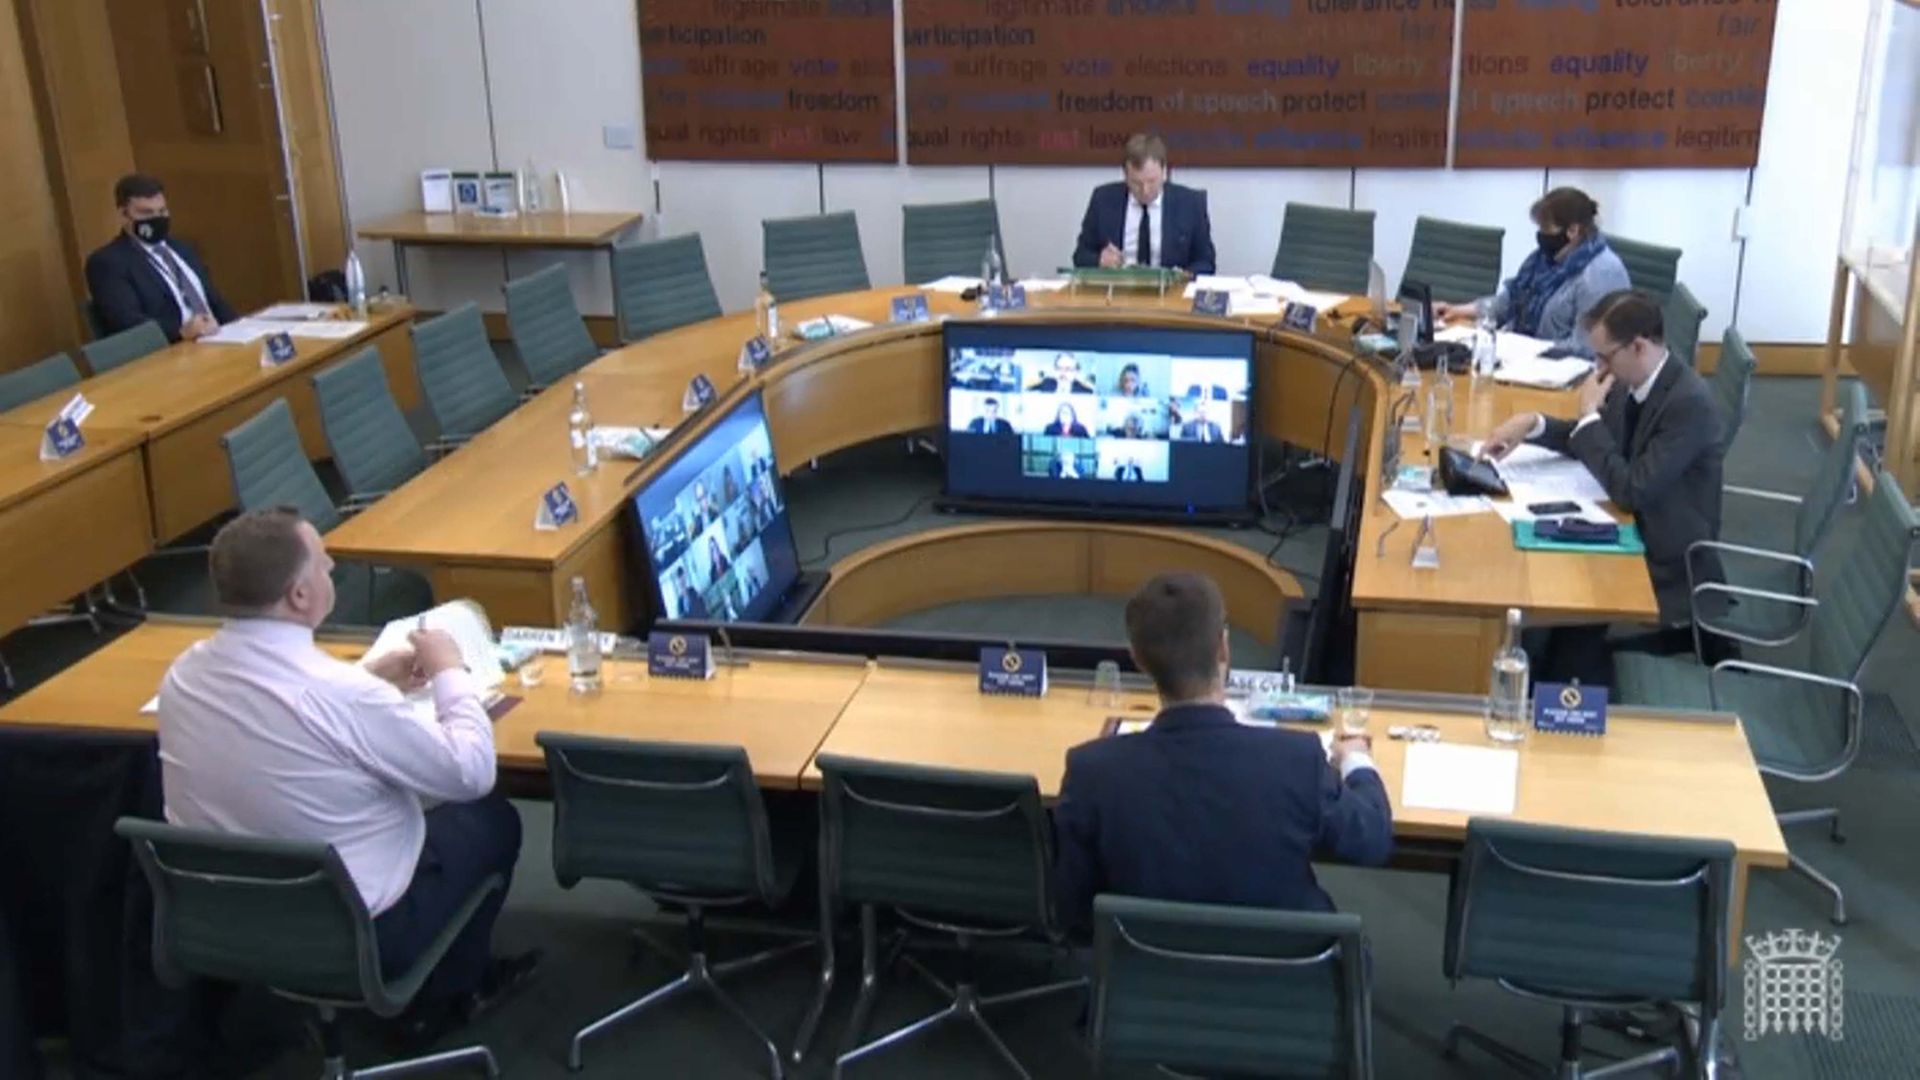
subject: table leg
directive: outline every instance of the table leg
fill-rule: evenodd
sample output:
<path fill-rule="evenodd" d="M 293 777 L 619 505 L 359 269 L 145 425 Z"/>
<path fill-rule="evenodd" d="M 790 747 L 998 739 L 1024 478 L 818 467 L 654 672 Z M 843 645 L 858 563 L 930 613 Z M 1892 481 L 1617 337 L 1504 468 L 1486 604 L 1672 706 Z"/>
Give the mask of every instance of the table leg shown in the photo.
<path fill-rule="evenodd" d="M 616 327 L 616 335 L 618 342 L 624 344 L 629 340 L 623 307 L 620 302 L 617 280 L 614 275 L 616 244 L 610 244 L 605 248 L 609 273 L 609 287 Z"/>
<path fill-rule="evenodd" d="M 392 243 L 395 268 L 396 288 L 401 297 L 409 302 L 413 299 L 410 288 L 406 254 L 407 245 L 401 241 L 395 239 Z"/>
<path fill-rule="evenodd" d="M 1742 938 L 1749 877 L 1749 864 L 1744 860 L 1736 858 L 1733 868 L 1729 909 L 1729 965 L 1737 971 L 1742 965 Z"/>

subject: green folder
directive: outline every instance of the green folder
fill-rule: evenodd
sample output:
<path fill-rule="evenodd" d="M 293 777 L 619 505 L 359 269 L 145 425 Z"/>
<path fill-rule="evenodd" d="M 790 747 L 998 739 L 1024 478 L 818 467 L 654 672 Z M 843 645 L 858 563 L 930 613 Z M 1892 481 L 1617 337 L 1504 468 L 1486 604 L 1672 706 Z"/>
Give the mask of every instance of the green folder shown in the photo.
<path fill-rule="evenodd" d="M 1170 287 L 1182 278 L 1178 270 L 1156 267 L 1089 268 L 1081 267 L 1062 267 L 1059 271 L 1081 286 L 1112 286 L 1117 288 L 1140 289 Z"/>
<path fill-rule="evenodd" d="M 1635 524 L 1620 524 L 1618 541 L 1610 544 L 1594 544 L 1572 543 L 1540 538 L 1535 533 L 1534 523 L 1530 521 L 1515 521 L 1512 526 L 1515 547 L 1524 551 L 1543 551 L 1608 554 L 1642 555 L 1646 549 Z"/>

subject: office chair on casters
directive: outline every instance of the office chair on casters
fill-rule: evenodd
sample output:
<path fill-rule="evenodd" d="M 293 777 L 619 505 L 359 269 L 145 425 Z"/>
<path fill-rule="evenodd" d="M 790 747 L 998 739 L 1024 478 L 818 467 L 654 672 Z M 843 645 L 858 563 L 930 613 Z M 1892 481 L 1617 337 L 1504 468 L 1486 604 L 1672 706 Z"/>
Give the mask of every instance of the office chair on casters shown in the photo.
<path fill-rule="evenodd" d="M 317 1010 L 325 1080 L 362 1080 L 413 1075 L 458 1065 L 478 1066 L 490 1079 L 500 1074 L 489 1049 L 478 1045 L 363 1069 L 347 1066 L 337 1021 L 341 1010 L 363 1008 L 386 1019 L 401 1015 L 482 903 L 503 884 L 498 874 L 479 885 L 412 967 L 394 979 L 383 977 L 374 923 L 337 852 L 330 845 L 273 840 L 181 828 L 143 819 L 120 818 L 114 831 L 129 841 L 154 894 L 153 952 L 156 974 L 166 986 L 182 987 L 195 977 L 265 986 L 276 995 L 313 1006 Z"/>
<path fill-rule="evenodd" d="M 847 1066 L 952 1020 L 966 1020 L 1016 1075 L 1030 1075 L 986 1020 L 985 1010 L 1085 988 L 1087 979 L 1071 978 L 992 995 L 981 994 L 973 970 L 973 947 L 979 939 L 1013 939 L 1038 932 L 1056 944 L 1049 879 L 1052 834 L 1033 776 L 926 768 L 823 754 L 816 759 L 822 774 L 821 875 L 829 913 L 841 904 L 859 905 L 862 947 L 862 984 L 846 1034 L 847 1047 L 834 1061 L 836 1078 Z M 880 906 L 890 907 L 907 927 L 951 936 L 958 948 L 957 973 L 949 983 L 906 952 L 908 929 L 900 931 L 889 949 L 885 966 L 901 962 L 951 1004 L 905 1027 L 858 1046 L 883 975 L 877 920 Z M 832 980 L 831 956 L 822 972 L 820 993 L 804 1024 L 796 1053 L 802 1051 L 823 1010 Z"/>

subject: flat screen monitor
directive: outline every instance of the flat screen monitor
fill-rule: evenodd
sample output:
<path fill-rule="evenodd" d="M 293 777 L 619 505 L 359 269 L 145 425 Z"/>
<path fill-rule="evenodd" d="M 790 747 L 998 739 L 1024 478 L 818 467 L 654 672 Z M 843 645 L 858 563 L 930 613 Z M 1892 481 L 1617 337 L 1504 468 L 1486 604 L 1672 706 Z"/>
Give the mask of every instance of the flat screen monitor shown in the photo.
<path fill-rule="evenodd" d="M 1245 330 L 1163 329 L 950 322 L 944 329 L 947 382 L 946 492 L 949 497 L 978 501 L 1151 512 L 1155 514 L 1242 514 L 1249 508 L 1253 335 Z"/>
<path fill-rule="evenodd" d="M 649 564 L 655 610 L 661 618 L 721 621 L 765 621 L 799 579 L 799 562 L 760 395 L 756 392 L 718 420 L 633 496 L 632 505 Z"/>

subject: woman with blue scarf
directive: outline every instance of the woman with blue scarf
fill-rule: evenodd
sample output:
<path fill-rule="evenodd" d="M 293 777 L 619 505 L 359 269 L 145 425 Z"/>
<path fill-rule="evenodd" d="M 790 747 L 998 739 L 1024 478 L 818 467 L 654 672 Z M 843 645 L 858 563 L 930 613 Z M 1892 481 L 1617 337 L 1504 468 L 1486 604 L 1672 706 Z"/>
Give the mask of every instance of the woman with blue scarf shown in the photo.
<path fill-rule="evenodd" d="M 1486 311 L 1499 328 L 1550 341 L 1558 349 L 1570 354 L 1591 357 L 1591 350 L 1579 321 L 1604 295 L 1631 287 L 1626 268 L 1596 226 L 1598 204 L 1578 188 L 1562 187 L 1550 191 L 1533 204 L 1529 214 L 1537 226 L 1537 249 L 1526 258 L 1516 275 L 1508 279 L 1494 296 L 1459 305 L 1436 304 L 1436 314 L 1443 318 L 1473 318 Z"/>

